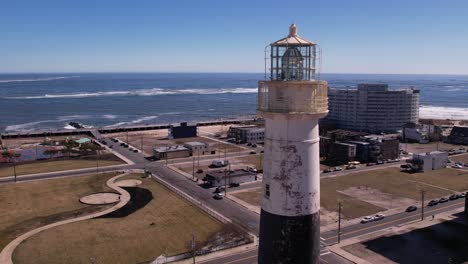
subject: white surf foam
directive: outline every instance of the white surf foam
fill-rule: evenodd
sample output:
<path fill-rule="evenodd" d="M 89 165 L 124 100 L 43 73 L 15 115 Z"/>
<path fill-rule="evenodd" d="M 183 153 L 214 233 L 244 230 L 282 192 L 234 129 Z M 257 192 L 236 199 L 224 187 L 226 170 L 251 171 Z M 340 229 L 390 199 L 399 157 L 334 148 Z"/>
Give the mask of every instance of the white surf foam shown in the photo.
<path fill-rule="evenodd" d="M 60 76 L 56 77 L 39 78 L 29 79 L 16 79 L 4 80 L 0 80 L 0 83 L 4 83 L 19 82 L 30 82 L 43 81 L 47 81 L 65 79 L 73 78 L 77 78 L 80 76 Z"/>
<path fill-rule="evenodd" d="M 25 132 L 32 131 L 37 129 L 37 125 L 45 123 L 56 123 L 74 120 L 81 119 L 88 119 L 92 117 L 88 115 L 70 115 L 68 116 L 60 116 L 55 119 L 47 120 L 43 120 L 32 122 L 25 123 L 21 124 L 16 124 L 7 126 L 5 129 L 6 132 L 10 131 L 20 131 Z"/>
<path fill-rule="evenodd" d="M 102 92 L 104 91 L 89 93 L 59 94 L 50 94 L 29 96 L 11 97 L 4 97 L 4 99 L 42 99 L 65 98 L 85 98 L 89 97 L 112 96 L 149 96 L 166 95 L 189 94 L 200 94 L 204 95 L 213 94 L 225 94 L 229 93 L 236 94 L 253 93 L 257 93 L 257 88 L 231 88 L 209 89 L 168 89 L 154 88 L 152 89 L 144 89 L 121 91 L 110 91 Z"/>
<path fill-rule="evenodd" d="M 419 117 L 422 118 L 443 119 L 464 120 L 468 120 L 468 108 L 449 107 L 437 106 L 433 106 L 421 105 L 420 108 L 420 112 Z"/>
<path fill-rule="evenodd" d="M 158 118 L 158 116 L 145 116 L 131 121 L 125 122 L 121 122 L 106 126 L 107 127 L 115 127 L 127 125 L 132 125 L 142 123 L 142 122 L 152 120 Z"/>

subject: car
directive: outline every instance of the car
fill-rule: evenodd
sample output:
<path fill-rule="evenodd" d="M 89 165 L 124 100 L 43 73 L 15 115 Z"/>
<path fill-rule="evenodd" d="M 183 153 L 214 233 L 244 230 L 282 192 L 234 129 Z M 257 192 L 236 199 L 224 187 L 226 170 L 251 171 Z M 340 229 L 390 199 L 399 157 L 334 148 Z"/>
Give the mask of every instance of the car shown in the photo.
<path fill-rule="evenodd" d="M 376 214 L 374 217 L 374 221 L 381 220 L 385 218 L 385 215 L 381 214 Z"/>
<path fill-rule="evenodd" d="M 258 146 L 256 144 L 252 144 L 251 147 L 256 148 Z"/>
<path fill-rule="evenodd" d="M 233 187 L 238 187 L 241 185 L 238 183 L 231 183 L 228 185 L 232 188 Z"/>
<path fill-rule="evenodd" d="M 449 201 L 449 199 L 444 197 L 440 199 L 439 202 L 440 203 L 444 203 Z"/>
<path fill-rule="evenodd" d="M 254 154 L 258 154 L 254 151 L 251 151 L 248 153 L 253 155 Z"/>
<path fill-rule="evenodd" d="M 138 153 L 138 150 L 134 149 L 133 151 L 134 153 Z"/>
<path fill-rule="evenodd" d="M 260 153 L 264 153 L 264 150 L 261 150 Z"/>
<path fill-rule="evenodd" d="M 355 169 L 358 168 L 354 165 L 349 165 L 344 168 L 347 170 Z"/>
<path fill-rule="evenodd" d="M 466 193 L 464 192 L 462 193 L 460 193 L 459 196 L 461 198 L 465 198 L 466 197 Z"/>
<path fill-rule="evenodd" d="M 452 166 L 452 168 L 456 168 L 460 169 L 464 167 L 463 166 L 459 164 L 456 164 Z"/>
<path fill-rule="evenodd" d="M 220 193 L 224 191 L 226 189 L 223 187 L 217 187 L 214 191 L 214 193 Z"/>
<path fill-rule="evenodd" d="M 412 212 L 417 210 L 417 207 L 415 206 L 410 206 L 404 211 L 408 212 Z"/>
<path fill-rule="evenodd" d="M 384 161 L 380 160 L 378 162 L 377 160 L 377 165 L 381 165 L 385 163 Z"/>
<path fill-rule="evenodd" d="M 124 146 L 126 144 L 122 142 L 121 141 L 120 146 Z"/>
<path fill-rule="evenodd" d="M 336 167 L 335 166 L 334 171 L 341 171 L 344 170 L 340 167 Z"/>
<path fill-rule="evenodd" d="M 428 206 L 434 206 L 438 204 L 439 202 L 439 200 L 435 199 L 433 200 L 431 200 L 428 204 Z"/>
<path fill-rule="evenodd" d="M 214 137 L 219 138 L 221 137 L 221 134 L 215 134 Z"/>
<path fill-rule="evenodd" d="M 322 171 L 324 172 L 322 173 L 329 173 L 333 171 L 330 169 L 326 169 Z"/>
<path fill-rule="evenodd" d="M 213 198 L 217 200 L 223 199 L 223 194 L 221 193 L 217 193 L 213 195 Z"/>
<path fill-rule="evenodd" d="M 114 145 L 109 145 L 109 149 L 110 147 L 112 150 L 113 146 Z"/>
<path fill-rule="evenodd" d="M 364 217 L 361 221 L 361 223 L 366 223 L 371 222 L 375 219 L 374 218 L 373 216 L 368 216 Z"/>
<path fill-rule="evenodd" d="M 198 173 L 203 173 L 204 172 L 203 169 L 199 169 L 195 172 Z"/>
<path fill-rule="evenodd" d="M 252 146 L 252 143 L 247 143 L 246 146 Z"/>
<path fill-rule="evenodd" d="M 104 145 L 107 145 L 107 142 L 103 140 L 100 142 Z"/>
<path fill-rule="evenodd" d="M 450 200 L 456 200 L 460 197 L 458 196 L 460 195 L 454 194 L 450 196 L 449 199 Z"/>

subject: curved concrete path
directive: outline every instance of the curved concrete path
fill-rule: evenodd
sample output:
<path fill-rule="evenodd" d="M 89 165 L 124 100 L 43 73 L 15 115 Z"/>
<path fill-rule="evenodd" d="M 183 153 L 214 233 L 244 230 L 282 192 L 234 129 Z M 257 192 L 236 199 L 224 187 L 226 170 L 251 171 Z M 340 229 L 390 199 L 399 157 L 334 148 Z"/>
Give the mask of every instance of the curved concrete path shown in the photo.
<path fill-rule="evenodd" d="M 120 202 L 110 208 L 103 211 L 80 217 L 61 221 L 47 225 L 38 228 L 30 231 L 18 237 L 9 243 L 0 253 L 0 264 L 13 264 L 12 258 L 13 252 L 19 244 L 32 236 L 41 232 L 48 229 L 58 226 L 75 222 L 94 218 L 108 214 L 121 208 L 127 204 L 130 200 L 130 194 L 126 191 L 120 187 L 115 184 L 116 180 L 129 174 L 128 172 L 124 174 L 118 175 L 108 180 L 106 184 L 112 189 L 120 193 Z"/>

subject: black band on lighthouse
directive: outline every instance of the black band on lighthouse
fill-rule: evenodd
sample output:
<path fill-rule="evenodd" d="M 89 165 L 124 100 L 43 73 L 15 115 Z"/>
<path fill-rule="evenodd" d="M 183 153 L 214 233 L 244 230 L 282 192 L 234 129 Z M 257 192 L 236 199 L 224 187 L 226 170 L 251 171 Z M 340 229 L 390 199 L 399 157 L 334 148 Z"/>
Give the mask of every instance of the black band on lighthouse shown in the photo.
<path fill-rule="evenodd" d="M 311 215 L 301 216 L 284 216 L 272 214 L 261 209 L 260 228 L 260 239 L 258 261 L 259 264 L 275 264 L 279 263 L 288 264 L 304 264 L 319 263 L 320 249 L 320 216 L 319 211 Z"/>

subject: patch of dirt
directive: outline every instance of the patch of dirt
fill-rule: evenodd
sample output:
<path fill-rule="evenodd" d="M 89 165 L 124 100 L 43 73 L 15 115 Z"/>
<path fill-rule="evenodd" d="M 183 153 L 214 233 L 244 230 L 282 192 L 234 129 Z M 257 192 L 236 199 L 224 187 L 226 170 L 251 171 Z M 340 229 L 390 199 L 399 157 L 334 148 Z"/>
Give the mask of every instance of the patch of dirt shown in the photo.
<path fill-rule="evenodd" d="M 321 206 L 320 213 L 320 225 L 323 226 L 329 225 L 332 224 L 337 223 L 338 219 L 338 213 L 336 212 L 329 211 L 322 207 Z"/>
<path fill-rule="evenodd" d="M 386 193 L 380 191 L 380 190 L 365 186 L 359 186 L 357 187 L 351 187 L 341 191 L 338 191 L 349 196 L 386 209 L 396 208 L 408 206 L 419 202 L 412 199 L 401 197 L 396 196 Z"/>

